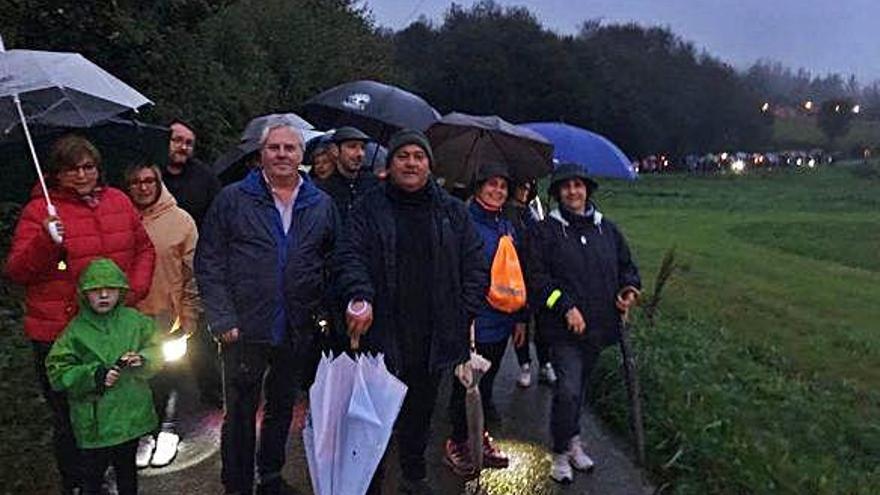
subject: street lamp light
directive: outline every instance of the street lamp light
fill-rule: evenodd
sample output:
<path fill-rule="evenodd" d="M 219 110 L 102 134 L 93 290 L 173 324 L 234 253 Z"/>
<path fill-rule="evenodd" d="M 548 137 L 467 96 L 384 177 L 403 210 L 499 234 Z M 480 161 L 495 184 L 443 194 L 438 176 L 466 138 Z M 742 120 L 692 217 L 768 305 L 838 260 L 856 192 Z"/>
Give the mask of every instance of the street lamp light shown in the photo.
<path fill-rule="evenodd" d="M 852 107 L 852 113 L 855 114 L 859 114 L 860 112 L 860 106 L 861 105 L 857 104 Z"/>
<path fill-rule="evenodd" d="M 805 109 L 805 110 L 809 111 L 812 110 L 813 106 L 813 102 L 810 100 L 806 100 L 803 105 Z"/>

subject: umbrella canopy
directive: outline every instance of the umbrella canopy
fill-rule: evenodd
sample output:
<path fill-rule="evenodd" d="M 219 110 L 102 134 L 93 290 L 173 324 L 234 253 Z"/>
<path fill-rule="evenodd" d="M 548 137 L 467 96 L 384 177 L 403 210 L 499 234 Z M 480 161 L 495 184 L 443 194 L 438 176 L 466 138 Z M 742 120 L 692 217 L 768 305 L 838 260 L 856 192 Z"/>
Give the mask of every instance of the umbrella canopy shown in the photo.
<path fill-rule="evenodd" d="M 429 128 L 427 134 L 432 146 L 435 159 L 434 174 L 445 179 L 446 187 L 469 187 L 475 178 L 477 169 L 482 163 L 499 162 L 506 164 L 515 181 L 523 181 L 542 177 L 552 171 L 553 146 L 547 139 L 533 131 L 512 124 L 497 116 L 477 116 L 460 113 L 450 113 Z"/>
<path fill-rule="evenodd" d="M 405 128 L 409 128 L 423 131 L 440 118 L 440 114 L 422 98 L 401 88 L 369 80 L 364 80 L 342 84 L 310 98 L 302 107 L 304 115 L 324 129 L 353 126 L 365 132 L 384 144 L 395 131 Z"/>
<path fill-rule="evenodd" d="M 336 357 L 324 355 L 319 363 L 314 383 L 309 390 L 310 404 L 309 420 L 302 434 L 314 493 L 320 495 L 344 495 L 365 493 L 388 444 L 396 420 L 408 388 L 387 370 L 382 356 L 368 356 L 360 353 L 355 360 L 344 353 Z"/>
<path fill-rule="evenodd" d="M 381 356 L 367 356 L 362 354 L 357 357 L 357 366 L 349 406 L 345 416 L 340 437 L 341 441 L 334 467 L 333 488 L 335 494 L 365 494 L 391 437 L 394 423 L 401 408 L 407 389 L 406 385 L 388 371 Z"/>
<path fill-rule="evenodd" d="M 603 136 L 582 128 L 562 123 L 550 122 L 525 123 L 520 126 L 536 132 L 548 139 L 554 146 L 554 159 L 561 163 L 577 163 L 585 167 L 590 175 L 599 177 L 620 178 L 630 180 L 634 180 L 638 177 L 630 159 L 612 142 Z"/>
<path fill-rule="evenodd" d="M 170 132 L 167 127 L 148 124 L 139 121 L 113 118 L 91 127 L 75 131 L 86 138 L 98 148 L 102 157 L 102 172 L 106 180 L 111 184 L 121 184 L 122 173 L 127 166 L 139 162 L 147 162 L 163 167 L 167 163 Z M 37 177 L 34 168 L 22 166 L 23 159 L 28 153 L 28 144 L 21 128 L 16 128 L 0 140 L 0 168 L 3 172 L 4 179 L 0 187 L 0 201 L 26 202 Z M 40 159 L 47 159 L 52 145 L 56 139 L 69 132 L 71 129 L 39 126 L 32 129 L 35 151 Z"/>
<path fill-rule="evenodd" d="M 88 127 L 102 121 L 151 102 L 135 90 L 78 54 L 22 50 L 6 50 L 0 39 L 0 133 L 7 134 L 17 125 L 21 125 L 32 156 L 49 215 L 54 217 L 56 210 L 50 199 L 39 162 L 28 127 L 29 123 L 42 125 L 64 127 Z M 49 227 L 51 236 L 59 245 L 63 240 L 56 230 L 55 223 L 50 221 Z"/>
<path fill-rule="evenodd" d="M 483 465 L 483 449 L 484 419 L 481 395 L 479 389 L 479 382 L 493 364 L 485 358 L 476 352 L 474 323 L 470 324 L 470 356 L 468 361 L 456 366 L 454 373 L 466 390 L 465 400 L 468 437 L 467 443 L 474 469 L 473 475 L 478 477 Z"/>
<path fill-rule="evenodd" d="M 0 51 L 0 132 L 6 133 L 21 122 L 14 103 L 14 97 L 18 95 L 27 123 L 66 127 L 87 127 L 127 111 L 136 109 L 152 102 L 134 89 L 77 53 L 52 52 L 23 50 Z"/>

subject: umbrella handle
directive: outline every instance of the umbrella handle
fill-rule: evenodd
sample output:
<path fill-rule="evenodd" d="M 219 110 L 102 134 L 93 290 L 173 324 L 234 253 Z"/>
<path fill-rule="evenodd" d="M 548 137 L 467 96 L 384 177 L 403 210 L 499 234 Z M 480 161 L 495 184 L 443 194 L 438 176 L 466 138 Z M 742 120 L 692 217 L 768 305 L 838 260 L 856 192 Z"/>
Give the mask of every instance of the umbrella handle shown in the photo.
<path fill-rule="evenodd" d="M 22 126 L 34 163 L 35 167 L 47 207 L 48 216 L 57 216 L 57 211 L 54 205 L 52 204 L 38 158 L 22 107 L 19 95 L 16 93 L 13 98 Z M 63 238 L 60 233 L 56 222 L 54 221 L 48 223 L 49 233 L 54 242 L 59 245 L 63 242 Z"/>
<path fill-rule="evenodd" d="M 353 335 L 351 336 L 350 337 L 350 347 L 353 352 L 358 352 L 360 347 L 359 344 L 359 336 L 355 336 Z"/>
<path fill-rule="evenodd" d="M 471 322 L 469 330 L 469 337 L 470 351 L 472 352 L 476 352 L 475 337 L 475 323 L 476 322 L 472 321 Z"/>

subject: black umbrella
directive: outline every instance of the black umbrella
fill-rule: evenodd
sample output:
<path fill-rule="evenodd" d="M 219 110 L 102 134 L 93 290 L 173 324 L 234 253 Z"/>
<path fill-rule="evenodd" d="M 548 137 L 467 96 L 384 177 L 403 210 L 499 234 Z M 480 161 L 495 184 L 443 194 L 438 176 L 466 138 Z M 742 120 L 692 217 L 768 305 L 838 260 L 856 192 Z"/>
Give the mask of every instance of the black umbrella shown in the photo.
<path fill-rule="evenodd" d="M 489 162 L 499 162 L 507 165 L 515 181 L 521 181 L 535 179 L 548 174 L 553 170 L 553 146 L 547 139 L 535 132 L 508 122 L 497 116 L 477 116 L 460 113 L 450 113 L 431 126 L 426 133 L 432 145 L 435 159 L 434 174 L 444 179 L 447 188 L 469 187 L 476 176 L 477 169 L 481 164 Z"/>
<path fill-rule="evenodd" d="M 415 129 L 423 131 L 440 118 L 440 114 L 423 99 L 416 95 L 397 87 L 369 80 L 364 80 L 342 84 L 310 98 L 302 107 L 304 115 L 321 128 L 327 129 L 353 125 L 373 137 L 381 143 L 386 144 L 391 135 L 398 130 L 405 128 Z"/>
<path fill-rule="evenodd" d="M 102 156 L 102 169 L 106 179 L 112 184 L 121 184 L 123 171 L 129 165 L 139 162 L 148 162 L 163 167 L 167 163 L 170 132 L 168 128 L 144 123 L 135 120 L 112 119 L 90 128 L 68 129 L 55 127 L 33 126 L 31 130 L 37 155 L 42 160 L 47 160 L 52 143 L 59 137 L 70 132 L 75 132 L 90 140 L 98 149 Z M 4 180 L 0 188 L 0 201 L 10 201 L 23 202 L 29 198 L 31 190 L 37 179 L 34 169 L 20 166 L 28 152 L 28 145 L 20 126 L 0 139 L 0 168 L 3 172 Z"/>

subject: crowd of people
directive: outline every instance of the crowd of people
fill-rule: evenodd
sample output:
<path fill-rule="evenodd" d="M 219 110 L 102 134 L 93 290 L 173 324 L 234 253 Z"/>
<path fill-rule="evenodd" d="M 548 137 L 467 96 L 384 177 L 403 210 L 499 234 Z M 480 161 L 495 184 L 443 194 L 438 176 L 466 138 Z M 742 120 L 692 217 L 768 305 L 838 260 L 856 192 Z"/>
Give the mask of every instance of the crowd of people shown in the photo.
<path fill-rule="evenodd" d="M 468 479 L 477 474 L 465 416 L 464 388 L 451 370 L 468 359 L 471 326 L 477 351 L 493 364 L 479 384 L 487 427 L 482 439 L 483 467 L 504 470 L 510 460 L 495 444 L 489 431 L 505 415 L 493 402 L 493 389 L 502 358 L 512 340 L 519 365 L 518 386 L 530 387 L 534 370 L 554 389 L 550 419 L 552 466 L 548 475 L 558 482 L 571 482 L 574 470 L 588 470 L 594 465 L 579 437 L 580 416 L 590 373 L 601 350 L 620 338 L 621 315 L 637 302 L 642 284 L 622 232 L 590 200 L 598 185 L 579 164 L 560 164 L 551 177 L 549 193 L 558 205 L 544 218 L 530 206 L 538 190 L 535 180 L 517 180 L 504 163 L 480 163 L 467 202 L 451 196 L 434 180 L 432 144 L 420 131 L 402 130 L 390 138 L 384 163 L 365 168 L 365 147 L 374 139 L 349 126 L 305 143 L 300 129 L 281 118 L 265 120 L 253 169 L 241 180 L 222 187 L 210 170 L 193 157 L 196 132 L 186 121 L 172 121 L 168 164 L 135 163 L 126 172 L 122 191 L 104 183 L 100 152 L 82 136 L 64 136 L 54 144 L 46 174 L 57 215 L 52 215 L 37 187 L 22 213 L 5 267 L 8 277 L 26 288 L 25 333 L 32 343 L 40 387 L 52 410 L 55 456 L 65 493 L 99 494 L 108 466 L 113 465 L 120 494 L 137 494 L 137 468 L 172 463 L 180 441 L 176 407 L 184 368 L 162 356 L 163 341 L 189 341 L 202 400 L 225 408 L 221 439 L 221 480 L 227 494 L 280 493 L 294 408 L 313 378 L 317 357 L 323 350 L 382 352 L 388 369 L 409 387 L 395 425 L 403 493 L 428 494 L 426 448 L 441 381 L 453 381 L 448 405 L 450 433 L 442 455 L 453 473 Z M 513 248 L 526 289 L 527 304 L 514 308 L 493 303 L 494 259 Z M 367 493 L 381 493 L 387 462 L 382 460 Z M 532 367 L 529 340 L 537 349 L 537 367 Z M 256 418 L 263 398 L 263 420 Z"/>

